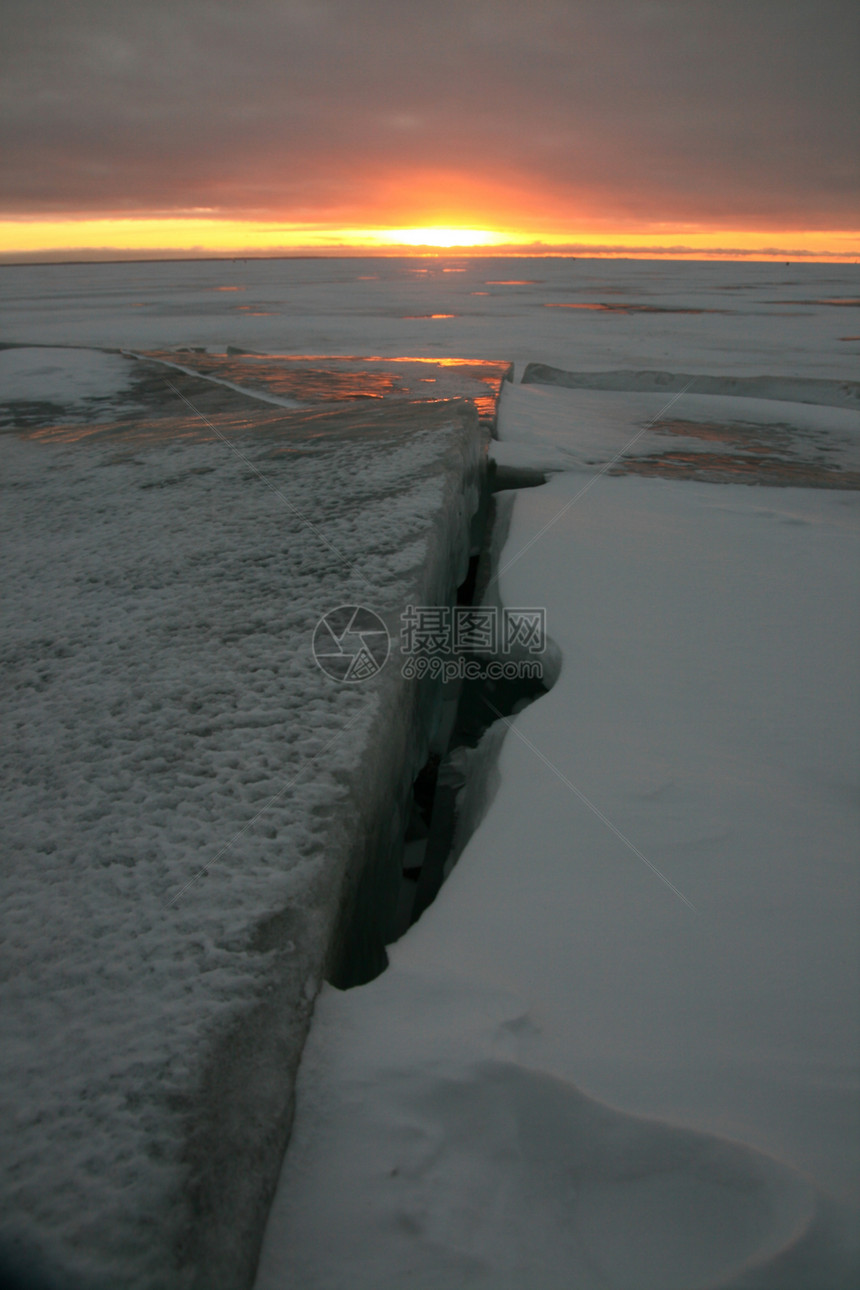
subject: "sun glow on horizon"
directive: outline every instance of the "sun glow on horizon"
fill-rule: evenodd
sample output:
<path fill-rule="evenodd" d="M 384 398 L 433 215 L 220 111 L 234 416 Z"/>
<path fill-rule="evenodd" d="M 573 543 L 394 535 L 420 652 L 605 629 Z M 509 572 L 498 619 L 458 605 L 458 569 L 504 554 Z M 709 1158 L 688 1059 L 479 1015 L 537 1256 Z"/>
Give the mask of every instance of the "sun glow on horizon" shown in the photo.
<path fill-rule="evenodd" d="M 582 257 L 700 259 L 788 259 L 856 261 L 860 255 L 860 236 L 856 230 L 744 230 L 697 225 L 612 228 L 583 222 L 565 231 L 528 228 L 494 228 L 436 224 L 401 227 L 340 227 L 322 223 L 295 223 L 256 219 L 226 218 L 209 212 L 185 211 L 174 214 L 52 218 L 0 218 L 0 262 L 26 259 L 87 260 L 319 255 L 441 255 L 453 250 L 480 255 L 570 255 Z"/>
<path fill-rule="evenodd" d="M 516 239 L 516 235 L 509 232 L 504 233 L 484 229 L 453 226 L 424 226 L 418 227 L 394 229 L 377 233 L 376 237 L 381 241 L 395 245 L 420 246 L 430 246 L 439 248 L 488 246 L 508 243 Z"/>

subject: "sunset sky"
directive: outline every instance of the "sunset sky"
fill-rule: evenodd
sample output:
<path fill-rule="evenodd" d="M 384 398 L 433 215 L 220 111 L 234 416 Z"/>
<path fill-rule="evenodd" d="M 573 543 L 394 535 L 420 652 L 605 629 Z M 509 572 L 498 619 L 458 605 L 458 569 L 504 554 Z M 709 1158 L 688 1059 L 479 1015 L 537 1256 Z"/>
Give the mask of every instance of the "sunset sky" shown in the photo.
<path fill-rule="evenodd" d="M 190 254 L 267 254 L 478 245 L 488 250 L 856 259 L 860 253 L 860 77 L 860 5 L 854 0 L 249 0 L 242 4 L 212 0 L 0 0 L 3 69 L 0 212 L 0 258 L 24 260 Z"/>

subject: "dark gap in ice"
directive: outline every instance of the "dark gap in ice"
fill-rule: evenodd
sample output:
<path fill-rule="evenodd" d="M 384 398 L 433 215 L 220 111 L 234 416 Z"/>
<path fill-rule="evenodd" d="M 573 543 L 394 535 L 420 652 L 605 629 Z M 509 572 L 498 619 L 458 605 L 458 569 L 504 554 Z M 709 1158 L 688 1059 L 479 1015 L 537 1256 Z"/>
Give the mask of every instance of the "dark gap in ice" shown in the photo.
<path fill-rule="evenodd" d="M 434 900 L 452 866 L 459 795 L 466 782 L 456 755 L 458 749 L 474 749 L 499 714 L 508 717 L 549 691 L 542 677 L 491 680 L 486 677 L 443 683 L 442 721 L 435 748 L 413 784 L 411 809 L 405 835 L 395 939 L 403 934 Z M 480 553 L 472 557 L 466 578 L 457 590 L 457 605 L 479 604 L 486 581 L 487 552 L 491 549 L 492 513 L 488 512 Z M 518 487 L 538 486 L 546 481 L 542 472 L 510 469 L 500 479 L 498 469 L 491 465 L 487 480 L 487 493 Z M 465 655 L 466 659 L 486 666 L 487 656 Z"/>
<path fill-rule="evenodd" d="M 464 580 L 457 590 L 455 602 L 459 605 L 470 605 L 474 603 L 475 590 L 480 558 L 479 554 L 475 554 L 470 559 L 467 574 Z"/>
<path fill-rule="evenodd" d="M 442 662 L 444 671 L 430 671 L 417 681 L 424 691 L 418 707 L 428 715 L 426 760 L 411 785 L 395 788 L 395 798 L 375 819 L 363 852 L 373 860 L 362 870 L 342 932 L 341 947 L 326 974 L 329 983 L 342 990 L 370 982 L 389 966 L 385 947 L 400 938 L 434 899 L 482 814 L 483 787 L 492 777 L 498 746 L 476 748 L 500 714 L 510 716 L 548 690 L 546 663 L 555 673 L 555 660 L 550 651 L 543 659 L 532 658 L 533 672 L 514 679 L 488 679 L 488 664 L 518 662 L 509 655 L 455 653 L 432 662 Z M 497 504 L 494 495 L 516 488 L 545 484 L 544 472 L 516 467 L 498 467 L 490 461 L 483 475 L 480 498 L 470 526 L 471 559 L 450 602 L 458 606 L 483 606 L 497 552 L 505 539 L 505 523 L 496 517 L 510 510 Z M 485 432 L 492 432 L 498 387 L 511 369 L 491 373 L 496 390 L 487 396 L 490 414 L 482 418 Z M 463 678 L 464 665 L 477 664 L 483 679 Z M 480 397 L 471 396 L 481 418 Z"/>
<path fill-rule="evenodd" d="M 437 766 L 430 825 L 417 878 L 404 868 L 404 882 L 414 882 L 414 890 L 408 926 L 415 922 L 435 898 L 446 877 L 454 843 L 459 795 L 465 784 L 465 777 L 452 753 L 460 749 L 475 749 L 484 734 L 498 718 L 511 716 L 549 691 L 542 678 L 518 678 L 514 680 L 463 680 L 454 726 L 445 756 Z M 402 900 L 401 907 L 408 906 L 408 900 Z M 414 852 L 409 861 L 414 865 Z"/>
<path fill-rule="evenodd" d="M 493 493 L 524 488 L 541 486 L 547 482 L 547 476 L 545 472 L 532 467 L 501 465 L 497 463 L 491 463 L 490 486 Z"/>

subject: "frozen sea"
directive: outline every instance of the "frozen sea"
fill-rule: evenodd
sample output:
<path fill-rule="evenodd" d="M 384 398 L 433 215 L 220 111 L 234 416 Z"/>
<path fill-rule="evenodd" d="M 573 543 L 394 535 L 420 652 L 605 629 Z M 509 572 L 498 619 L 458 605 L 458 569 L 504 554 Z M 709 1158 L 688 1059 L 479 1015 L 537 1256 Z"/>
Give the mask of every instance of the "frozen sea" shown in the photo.
<path fill-rule="evenodd" d="M 4 1065 L 7 1235 L 95 1285 L 246 1285 L 262 1230 L 259 1196 L 243 1198 L 247 1237 L 241 1277 L 202 1276 L 207 1253 L 156 1258 L 154 1233 L 187 1168 L 188 1099 L 226 1096 L 198 1073 L 196 1056 L 274 980 L 310 1006 L 326 966 L 318 858 L 345 830 L 337 805 L 360 761 L 364 796 L 402 718 L 384 686 L 324 687 L 299 643 L 333 596 L 371 598 L 393 620 L 428 558 L 436 517 L 464 525 L 448 484 L 471 470 L 453 404 L 415 400 L 476 395 L 509 362 L 490 459 L 545 483 L 496 494 L 489 604 L 543 606 L 556 665 L 549 694 L 492 724 L 475 750 L 458 750 L 460 855 L 436 901 L 389 951 L 389 969 L 353 990 L 322 986 L 298 1077 L 296 1119 L 262 1246 L 256 1288 L 414 1290 L 612 1287 L 628 1290 L 846 1290 L 858 1280 L 858 768 L 860 271 L 857 266 L 442 258 L 4 267 L 0 387 L 7 496 L 16 507 L 7 560 L 9 772 L 11 958 L 5 989 L 12 1038 Z M 233 1077 L 277 1084 L 279 1049 L 251 1027 Z M 335 409 L 296 369 L 343 374 Z M 172 373 L 176 398 L 141 380 L 142 363 Z M 229 1199 L 215 1179 L 201 1191 L 222 1224 Z M 369 410 L 383 392 L 398 421 L 377 424 Z M 217 1128 L 197 1129 L 196 1156 L 218 1142 Z M 247 822 L 250 847 L 219 851 Z M 285 509 L 276 492 L 314 521 L 313 534 Z M 267 818 L 256 815 L 283 783 L 290 788 Z M 222 1147 L 209 1172 L 231 1172 Z"/>
<path fill-rule="evenodd" d="M 3 338 L 17 342 L 137 347 L 200 346 L 223 353 L 228 345 L 272 353 L 420 355 L 448 355 L 541 362 L 577 370 L 638 369 L 686 370 L 694 358 L 700 371 L 724 374 L 771 374 L 856 379 L 860 329 L 857 321 L 858 267 L 851 265 L 531 259 L 435 259 L 231 261 L 108 265 L 2 266 Z"/>

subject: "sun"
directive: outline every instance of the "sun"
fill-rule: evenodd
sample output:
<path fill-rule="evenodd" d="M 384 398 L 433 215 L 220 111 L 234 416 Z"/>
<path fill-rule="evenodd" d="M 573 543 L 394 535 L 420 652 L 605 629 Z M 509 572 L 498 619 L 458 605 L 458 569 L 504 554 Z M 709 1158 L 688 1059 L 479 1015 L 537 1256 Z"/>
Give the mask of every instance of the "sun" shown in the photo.
<path fill-rule="evenodd" d="M 418 227 L 387 230 L 383 237 L 391 244 L 445 248 L 469 246 L 488 246 L 505 240 L 503 235 L 486 229 L 440 226 Z"/>

